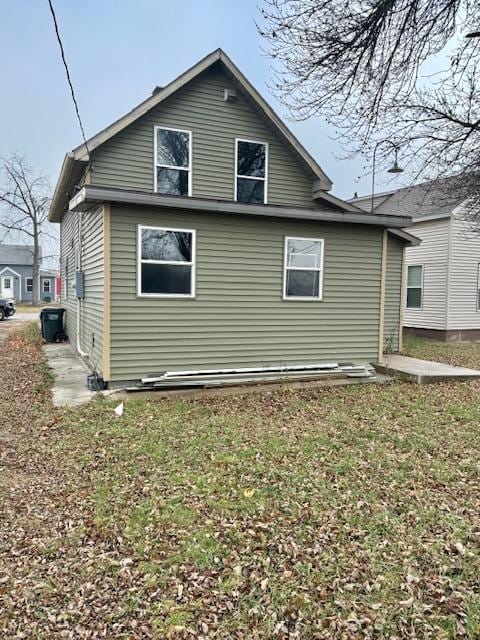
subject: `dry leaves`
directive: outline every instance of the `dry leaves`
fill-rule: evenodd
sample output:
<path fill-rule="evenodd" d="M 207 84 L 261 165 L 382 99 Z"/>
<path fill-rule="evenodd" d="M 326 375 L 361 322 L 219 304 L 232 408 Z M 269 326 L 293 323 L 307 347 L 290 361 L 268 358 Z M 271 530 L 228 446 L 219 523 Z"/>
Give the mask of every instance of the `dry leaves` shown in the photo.
<path fill-rule="evenodd" d="M 328 390 L 267 392 L 246 403 L 242 397 L 157 402 L 129 401 L 121 421 L 115 416 L 113 403 L 103 400 L 73 410 L 52 410 L 48 395 L 48 375 L 34 333 L 16 334 L 1 350 L 0 414 L 8 417 L 0 429 L 1 496 L 0 543 L 0 637 L 37 639 L 76 638 L 236 639 L 477 638 L 480 634 L 480 468 L 479 383 L 419 387 L 400 383 L 382 387 L 366 386 Z"/>

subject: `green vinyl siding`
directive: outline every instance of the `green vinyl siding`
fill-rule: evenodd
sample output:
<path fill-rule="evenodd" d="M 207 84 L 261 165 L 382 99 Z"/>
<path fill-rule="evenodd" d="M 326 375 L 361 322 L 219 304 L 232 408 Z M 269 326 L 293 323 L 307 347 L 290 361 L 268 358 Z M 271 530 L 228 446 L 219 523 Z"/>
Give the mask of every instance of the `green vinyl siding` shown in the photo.
<path fill-rule="evenodd" d="M 386 351 L 398 352 L 399 342 L 400 307 L 401 301 L 402 277 L 402 261 L 404 246 L 404 242 L 389 234 L 387 250 L 387 263 L 386 282 L 385 301 L 384 324 L 384 347 Z"/>
<path fill-rule="evenodd" d="M 238 88 L 236 102 L 224 102 L 224 89 L 233 87 L 232 82 L 218 67 L 212 67 L 113 137 L 92 153 L 91 184 L 152 192 L 154 188 L 154 126 L 164 126 L 192 131 L 192 196 L 197 197 L 230 200 L 234 199 L 235 161 L 235 138 L 242 138 L 269 143 L 268 181 L 268 204 L 310 207 L 318 206 L 312 199 L 312 184 L 314 176 L 293 151 L 278 135 Z"/>
<path fill-rule="evenodd" d="M 130 380 L 171 369 L 197 369 L 346 360 L 375 361 L 378 354 L 379 307 L 383 229 L 375 227 L 278 219 L 239 215 L 201 214 L 185 211 L 114 206 L 111 219 L 111 381 Z M 137 296 L 136 285 L 137 271 L 136 240 L 138 224 L 190 229 L 196 230 L 196 299 L 141 298 Z M 284 247 L 285 236 L 324 238 L 325 247 L 323 302 L 282 300 Z"/>
<path fill-rule="evenodd" d="M 82 225 L 82 250 L 81 261 L 84 274 L 85 296 L 81 302 L 80 347 L 88 356 L 88 361 L 93 371 L 102 372 L 103 340 L 103 305 L 104 301 L 103 244 L 103 207 L 99 208 L 83 214 Z M 79 263 L 78 243 L 79 233 L 79 218 L 80 214 L 69 212 L 64 215 L 61 228 L 62 282 L 62 291 L 61 304 L 66 310 L 66 329 L 70 342 L 75 349 L 77 348 L 77 323 L 78 303 L 72 286 Z M 64 286 L 69 286 L 68 295 L 65 296 Z M 68 266 L 68 275 L 65 271 Z"/>

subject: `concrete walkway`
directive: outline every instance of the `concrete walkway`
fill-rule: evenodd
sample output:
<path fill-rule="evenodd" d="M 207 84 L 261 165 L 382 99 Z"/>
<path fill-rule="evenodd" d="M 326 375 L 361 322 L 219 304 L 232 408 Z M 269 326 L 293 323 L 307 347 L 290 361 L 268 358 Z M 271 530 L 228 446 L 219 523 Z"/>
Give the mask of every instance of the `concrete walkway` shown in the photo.
<path fill-rule="evenodd" d="M 92 399 L 95 394 L 87 388 L 87 376 L 90 372 L 88 368 L 68 343 L 48 343 L 43 346 L 48 362 L 50 368 L 54 377 L 54 382 L 52 388 L 52 399 L 54 406 L 73 406 L 85 403 Z"/>
<path fill-rule="evenodd" d="M 399 355 L 388 355 L 384 357 L 384 363 L 376 367 L 378 371 L 389 374 L 394 374 L 402 378 L 412 380 L 419 384 L 425 384 L 446 381 L 459 381 L 480 378 L 480 371 L 456 366 Z"/>

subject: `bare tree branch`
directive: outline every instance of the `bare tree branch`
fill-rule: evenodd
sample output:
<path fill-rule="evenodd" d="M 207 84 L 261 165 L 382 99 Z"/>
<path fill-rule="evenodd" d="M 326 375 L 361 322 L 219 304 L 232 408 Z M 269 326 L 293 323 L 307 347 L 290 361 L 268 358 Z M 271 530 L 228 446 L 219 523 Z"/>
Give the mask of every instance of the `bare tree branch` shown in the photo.
<path fill-rule="evenodd" d="M 50 187 L 46 178 L 42 175 L 36 173 L 28 163 L 25 157 L 17 153 L 14 153 L 2 159 L 4 179 L 3 185 L 0 189 L 0 233 L 3 229 L 2 239 L 25 236 L 26 241 L 32 246 L 33 266 L 32 265 L 33 290 L 32 303 L 37 304 L 39 300 L 39 281 L 38 277 L 42 258 L 40 241 L 42 237 L 56 238 L 56 234 L 52 230 L 48 221 L 48 213 L 50 202 Z"/>
<path fill-rule="evenodd" d="M 268 51 L 274 62 L 274 89 L 296 119 L 320 115 L 335 127 L 337 141 L 342 145 L 345 157 L 363 156 L 368 166 L 374 149 L 381 141 L 392 141 L 401 148 L 402 164 L 406 165 L 412 180 L 433 180 L 450 176 L 466 176 L 470 205 L 480 206 L 480 93 L 480 39 L 466 39 L 464 35 L 480 27 L 480 3 L 476 0 L 263 0 L 263 24 L 258 28 L 268 44 Z M 444 61 L 444 70 L 426 76 L 425 64 L 435 58 Z M 380 162 L 386 162 L 390 152 L 386 144 L 379 156 Z M 476 179 L 467 177 L 472 172 Z"/>

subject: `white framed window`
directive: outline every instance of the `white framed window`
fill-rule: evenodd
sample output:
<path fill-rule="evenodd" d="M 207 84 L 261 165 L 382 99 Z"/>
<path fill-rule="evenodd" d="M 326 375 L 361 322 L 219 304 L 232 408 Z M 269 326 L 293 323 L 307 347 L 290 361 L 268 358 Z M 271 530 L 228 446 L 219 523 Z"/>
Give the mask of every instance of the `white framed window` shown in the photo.
<path fill-rule="evenodd" d="M 43 293 L 50 293 L 51 291 L 51 283 L 50 279 L 44 279 L 43 282 Z"/>
<path fill-rule="evenodd" d="M 260 142 L 237 138 L 235 140 L 235 180 L 234 197 L 235 201 L 252 204 L 267 204 L 268 179 L 268 144 L 264 142 Z"/>
<path fill-rule="evenodd" d="M 33 278 L 31 277 L 26 277 L 25 282 L 25 288 L 26 292 L 33 292 Z"/>
<path fill-rule="evenodd" d="M 139 296 L 162 297 L 180 297 L 191 298 L 195 297 L 195 267 L 196 235 L 194 230 L 166 228 L 162 227 L 138 225 L 137 268 L 137 291 Z"/>
<path fill-rule="evenodd" d="M 407 268 L 407 286 L 406 307 L 409 309 L 421 309 L 423 302 L 423 272 L 424 270 L 423 265 L 409 265 Z"/>
<path fill-rule="evenodd" d="M 155 165 L 154 180 L 154 188 L 155 192 L 167 195 L 192 196 L 192 136 L 191 131 L 160 126 L 154 126 L 154 161 Z"/>
<path fill-rule="evenodd" d="M 323 288 L 324 239 L 315 238 L 292 237 L 285 237 L 283 298 L 289 300 L 322 300 Z"/>

